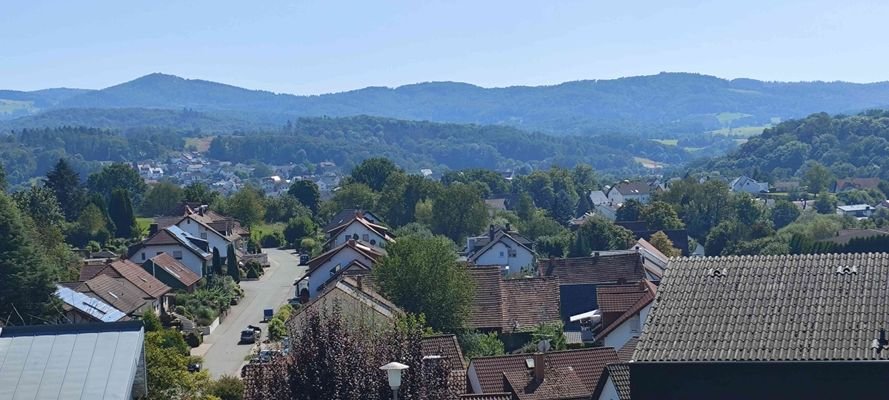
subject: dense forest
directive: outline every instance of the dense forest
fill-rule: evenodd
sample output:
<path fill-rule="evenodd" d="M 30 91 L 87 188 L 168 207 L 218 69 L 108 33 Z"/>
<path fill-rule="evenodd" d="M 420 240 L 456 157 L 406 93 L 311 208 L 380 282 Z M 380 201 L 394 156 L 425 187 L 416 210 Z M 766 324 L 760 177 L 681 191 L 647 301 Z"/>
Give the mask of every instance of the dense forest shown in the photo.
<path fill-rule="evenodd" d="M 216 113 L 200 112 L 189 109 L 172 110 L 136 108 L 111 109 L 83 108 L 81 109 L 63 109 L 51 110 L 31 116 L 0 122 L 0 131 L 75 126 L 83 126 L 106 129 L 130 130 L 148 127 L 168 129 L 184 133 L 204 132 L 213 133 L 225 133 L 244 130 L 271 128 L 281 124 L 266 124 L 245 121 L 235 117 L 236 113 Z"/>
<path fill-rule="evenodd" d="M 99 161 L 129 161 L 156 158 L 174 150 L 181 150 L 186 146 L 182 133 L 166 129 L 142 128 L 123 131 L 113 131 L 94 128 L 74 127 L 61 127 L 59 128 L 25 129 L 0 136 L 0 162 L 5 168 L 9 182 L 16 184 L 46 173 L 62 158 L 66 158 L 77 172 L 86 175 L 100 166 Z"/>
<path fill-rule="evenodd" d="M 735 151 L 725 156 L 693 165 L 694 169 L 717 170 L 732 174 L 744 173 L 774 180 L 801 176 L 815 163 L 825 166 L 838 178 L 855 177 L 878 177 L 889 180 L 889 112 L 875 110 L 853 115 L 841 115 L 831 116 L 825 113 L 814 114 L 805 118 L 786 121 L 764 131 L 762 135 L 752 138 Z"/>
<path fill-rule="evenodd" d="M 578 163 L 589 163 L 599 170 L 632 174 L 642 172 L 642 166 L 632 157 L 641 157 L 669 164 L 682 163 L 690 158 L 687 152 L 674 146 L 665 146 L 652 141 L 623 136 L 553 136 L 537 133 L 529 133 L 511 127 L 447 124 L 361 116 L 342 118 L 302 118 L 278 131 L 217 137 L 210 146 L 209 153 L 211 157 L 234 162 L 257 160 L 270 164 L 333 161 L 340 165 L 351 166 L 369 157 L 378 156 L 386 157 L 407 170 L 430 168 L 438 171 L 468 168 L 523 168 L 530 169 L 552 165 L 572 166 Z"/>
<path fill-rule="evenodd" d="M 785 119 L 803 116 L 813 112 L 847 112 L 888 105 L 889 83 L 859 84 L 832 82 L 781 83 L 743 79 L 727 80 L 705 75 L 684 73 L 663 73 L 656 75 L 604 80 L 575 81 L 551 86 L 530 87 L 484 88 L 464 83 L 446 82 L 421 83 L 394 88 L 371 87 L 347 92 L 317 96 L 298 96 L 245 89 L 204 80 L 191 80 L 163 74 L 153 74 L 101 90 L 76 93 L 65 92 L 63 97 L 39 92 L 0 92 L 0 100 L 15 100 L 30 113 L 61 108 L 157 108 L 178 110 L 184 108 L 210 112 L 236 112 L 240 118 L 254 122 L 281 124 L 297 117 L 370 115 L 402 119 L 460 123 L 499 124 L 557 134 L 631 133 L 651 138 L 675 137 L 679 135 L 697 134 L 730 126 L 763 126 L 776 118 Z M 11 118 L 12 113 L 0 117 Z"/>

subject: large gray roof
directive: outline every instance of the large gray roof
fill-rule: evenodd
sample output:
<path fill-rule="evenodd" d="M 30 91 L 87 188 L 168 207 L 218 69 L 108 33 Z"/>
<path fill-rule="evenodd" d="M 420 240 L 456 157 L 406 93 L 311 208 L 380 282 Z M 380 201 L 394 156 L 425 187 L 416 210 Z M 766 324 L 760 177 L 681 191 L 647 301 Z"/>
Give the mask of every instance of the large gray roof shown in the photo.
<path fill-rule="evenodd" d="M 93 324 L 3 328 L 0 334 L 0 399 L 20 400 L 41 399 L 117 399 L 126 400 L 133 397 L 134 383 L 138 377 L 144 383 L 144 365 L 142 361 L 144 333 L 141 322 L 125 322 L 121 323 L 97 323 Z M 144 385 L 138 385 L 137 395 L 145 395 Z"/>
<path fill-rule="evenodd" d="M 881 329 L 889 328 L 889 253 L 874 254 L 846 254 L 688 258 L 672 260 L 667 268 L 633 357 L 633 361 L 650 362 L 863 360 L 889 360 L 889 349 L 874 350 Z"/>

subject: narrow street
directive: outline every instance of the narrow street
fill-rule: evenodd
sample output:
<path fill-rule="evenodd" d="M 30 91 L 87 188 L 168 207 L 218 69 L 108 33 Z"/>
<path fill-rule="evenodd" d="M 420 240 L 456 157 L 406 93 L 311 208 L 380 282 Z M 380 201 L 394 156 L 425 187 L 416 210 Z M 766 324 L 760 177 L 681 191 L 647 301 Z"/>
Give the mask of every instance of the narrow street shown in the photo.
<path fill-rule="evenodd" d="M 245 296 L 238 305 L 232 307 L 228 316 L 212 334 L 204 337 L 204 345 L 198 349 L 203 349 L 204 367 L 215 379 L 225 374 L 239 376 L 241 367 L 253 347 L 249 345 L 239 345 L 240 332 L 249 325 L 261 326 L 263 330 L 263 339 L 267 334 L 267 324 L 261 324 L 264 309 L 270 308 L 275 310 L 294 296 L 294 280 L 303 276 L 307 268 L 298 265 L 298 256 L 291 250 L 265 249 L 262 251 L 268 254 L 271 267 L 266 270 L 266 274 L 259 281 L 242 281 L 241 286 L 245 292 Z"/>

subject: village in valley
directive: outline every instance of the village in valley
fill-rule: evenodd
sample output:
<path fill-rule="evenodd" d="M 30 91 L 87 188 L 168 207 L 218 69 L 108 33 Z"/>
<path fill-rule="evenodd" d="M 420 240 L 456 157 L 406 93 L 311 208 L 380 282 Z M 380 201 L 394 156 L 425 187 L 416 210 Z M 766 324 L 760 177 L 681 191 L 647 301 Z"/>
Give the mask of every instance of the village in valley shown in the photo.
<path fill-rule="evenodd" d="M 32 364 L 40 341 L 21 342 L 36 334 L 49 341 L 94 334 L 128 345 L 106 350 L 123 385 L 104 389 L 152 399 L 153 352 L 179 351 L 181 373 L 193 376 L 186 390 L 203 390 L 231 380 L 246 399 L 341 396 L 398 390 L 420 398 L 487 399 L 617 399 L 661 397 L 664 384 L 683 397 L 721 397 L 726 393 L 763 394 L 746 383 L 750 375 L 773 369 L 782 371 L 790 361 L 825 380 L 811 381 L 803 393 L 834 390 L 826 378 L 860 379 L 818 362 L 840 358 L 846 365 L 884 359 L 885 329 L 879 317 L 885 288 L 869 286 L 884 270 L 889 258 L 876 252 L 889 241 L 889 231 L 882 230 L 888 202 L 836 205 L 836 198 L 856 198 L 848 193 L 880 191 L 880 179 L 839 179 L 827 182 L 814 175 L 801 181 L 785 182 L 800 200 L 790 201 L 772 185 L 743 175 L 730 180 L 713 173 L 667 179 L 661 176 L 602 184 L 588 167 L 537 171 L 525 176 L 509 171 L 466 170 L 437 177 L 425 171 L 410 175 L 384 158 L 366 159 L 341 178 L 332 170 L 315 178 L 297 175 L 259 177 L 227 191 L 198 167 L 172 172 L 182 186 L 214 199 L 209 205 L 180 194 L 164 213 L 144 219 L 144 230 L 134 229 L 127 240 L 92 238 L 82 250 L 76 276 L 54 282 L 55 326 L 4 328 L 0 340 L 21 347 L 21 367 Z M 797 233 L 787 241 L 788 254 L 729 255 L 731 246 L 745 246 L 718 235 L 725 222 L 750 220 L 746 241 L 780 240 L 780 232 L 807 219 L 844 222 L 815 242 Z M 143 184 L 156 185 L 172 167 L 115 164 Z M 283 200 L 287 222 L 269 225 L 263 216 L 247 225 L 219 209 L 251 218 L 249 209 L 259 206 L 269 213 Z M 392 389 L 374 370 L 393 361 L 405 387 Z M 701 241 L 691 223 L 714 212 L 725 214 Z M 771 393 L 798 389 L 795 381 L 763 375 Z M 52 348 L 47 357 L 75 360 L 75 352 L 91 351 L 80 346 Z M 215 165 L 196 154 L 185 154 L 180 165 Z M 62 160 L 46 182 L 53 191 L 66 167 Z M 713 201 L 697 214 L 682 207 L 696 201 Z M 850 338 L 830 333 L 849 325 L 858 333 Z M 243 192 L 252 192 L 260 204 L 240 204 Z M 820 184 L 823 190 L 809 199 L 805 187 Z M 564 212 L 566 187 L 577 195 Z M 813 302 L 825 311 L 813 314 L 804 302 Z M 723 212 L 710 209 L 726 199 L 730 204 Z M 845 317 L 868 308 L 867 319 Z M 748 363 L 762 363 L 765 369 L 749 371 Z M 324 371 L 339 371 L 336 378 L 323 378 Z M 823 210 L 824 198 L 832 198 L 831 209 Z M 337 177 L 328 187 L 324 176 Z M 168 348 L 177 341 L 185 348 Z"/>

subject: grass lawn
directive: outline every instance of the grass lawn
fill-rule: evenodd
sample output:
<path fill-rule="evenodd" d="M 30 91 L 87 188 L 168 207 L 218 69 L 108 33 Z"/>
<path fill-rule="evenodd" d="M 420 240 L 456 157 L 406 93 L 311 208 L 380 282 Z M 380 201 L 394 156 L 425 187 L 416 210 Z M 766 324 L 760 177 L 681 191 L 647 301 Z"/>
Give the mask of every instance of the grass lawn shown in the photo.
<path fill-rule="evenodd" d="M 265 235 L 270 233 L 279 232 L 283 233 L 285 227 L 284 223 L 279 222 L 271 224 L 265 223 L 251 227 L 251 237 L 257 240 L 261 240 L 261 237 Z"/>
<path fill-rule="evenodd" d="M 186 146 L 193 145 L 197 151 L 203 153 L 207 152 L 214 137 L 210 135 L 209 137 L 197 138 L 193 137 L 189 138 L 186 138 Z"/>
<path fill-rule="evenodd" d="M 651 169 L 664 168 L 665 164 L 652 160 L 646 158 L 638 157 L 634 157 L 634 161 L 635 161 L 643 165 L 643 167 Z"/>
<path fill-rule="evenodd" d="M 137 225 L 139 232 L 141 232 L 145 235 L 147 235 L 148 230 L 151 223 L 153 223 L 153 218 L 149 217 L 137 217 L 136 219 Z"/>
<path fill-rule="evenodd" d="M 654 141 L 664 145 L 671 146 L 676 146 L 678 143 L 678 139 L 651 139 Z"/>
<path fill-rule="evenodd" d="M 769 124 L 764 126 L 749 126 L 733 128 L 724 128 L 716 130 L 709 132 L 718 135 L 720 135 L 745 138 L 760 135 L 764 129 L 771 127 Z"/>
<path fill-rule="evenodd" d="M 720 124 L 724 125 L 733 121 L 736 120 L 751 116 L 750 114 L 740 113 L 736 113 L 725 112 L 716 114 L 716 118 L 719 120 Z"/>

